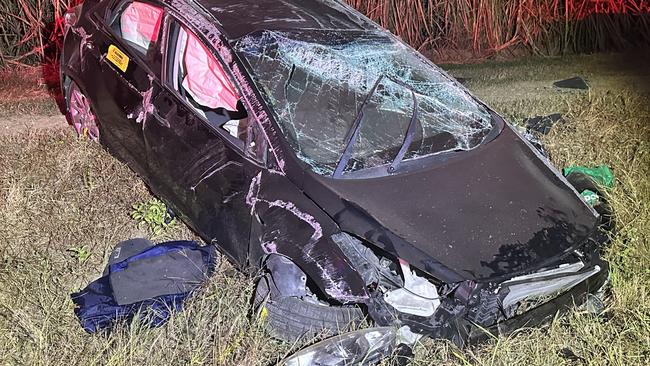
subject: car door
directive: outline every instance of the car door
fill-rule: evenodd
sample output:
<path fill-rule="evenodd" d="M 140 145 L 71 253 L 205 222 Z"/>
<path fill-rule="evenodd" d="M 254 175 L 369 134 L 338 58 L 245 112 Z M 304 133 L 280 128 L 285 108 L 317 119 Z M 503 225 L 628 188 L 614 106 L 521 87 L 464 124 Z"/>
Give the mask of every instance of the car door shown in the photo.
<path fill-rule="evenodd" d="M 266 144 L 259 133 L 259 124 L 248 118 L 239 135 L 229 132 L 227 128 L 206 117 L 211 111 L 197 109 L 196 100 L 202 99 L 197 93 L 189 102 L 183 83 L 174 70 L 178 72 L 180 52 L 180 33 L 195 34 L 170 17 L 166 27 L 168 44 L 166 48 L 164 80 L 163 87 L 153 99 L 154 109 L 153 115 L 154 119 L 144 127 L 144 136 L 152 186 L 175 207 L 207 241 L 211 241 L 221 247 L 222 251 L 241 266 L 245 266 L 247 262 L 251 223 L 251 211 L 245 202 L 250 181 L 262 168 Z M 207 71 L 220 67 L 214 64 Z M 226 81 L 232 80 L 224 74 Z"/>
<path fill-rule="evenodd" d="M 147 124 L 151 96 L 158 87 L 156 80 L 160 73 L 161 55 L 159 42 L 164 11 L 159 5 L 145 1 L 124 0 L 115 2 L 114 6 L 106 12 L 92 14 L 98 31 L 88 32 L 90 41 L 85 46 L 87 50 L 86 57 L 94 58 L 93 62 L 84 62 L 82 72 L 89 80 L 86 84 L 90 85 L 88 93 L 94 105 L 102 127 L 102 134 L 110 149 L 127 162 L 137 172 L 143 176 L 147 168 L 146 154 L 143 135 L 143 127 Z"/>

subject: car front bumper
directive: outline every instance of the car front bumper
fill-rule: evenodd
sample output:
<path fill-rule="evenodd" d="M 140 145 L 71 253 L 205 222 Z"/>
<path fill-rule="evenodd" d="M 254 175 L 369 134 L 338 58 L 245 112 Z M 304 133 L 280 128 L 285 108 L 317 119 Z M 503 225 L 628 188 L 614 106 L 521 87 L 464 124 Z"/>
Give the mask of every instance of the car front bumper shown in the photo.
<path fill-rule="evenodd" d="M 597 273 L 550 300 L 538 306 L 523 313 L 501 321 L 487 327 L 480 327 L 475 324 L 471 324 L 471 329 L 467 341 L 471 344 L 478 343 L 487 339 L 491 334 L 496 335 L 507 335 L 521 328 L 540 326 L 553 319 L 556 314 L 565 312 L 569 310 L 573 307 L 583 305 L 590 295 L 594 295 L 598 293 L 608 284 L 609 278 L 609 267 L 606 262 L 602 261 L 597 265 L 601 268 Z"/>
<path fill-rule="evenodd" d="M 434 338 L 448 339 L 460 347 L 480 342 L 492 336 L 509 334 L 520 328 L 540 326 L 558 314 L 585 303 L 589 296 L 599 293 L 608 282 L 609 274 L 609 265 L 595 252 L 581 262 L 585 264 L 575 272 L 566 272 L 558 274 L 556 269 L 499 283 L 478 283 L 468 282 L 458 284 L 442 296 L 440 305 L 432 316 L 427 318 L 397 312 L 380 297 L 372 297 L 368 305 L 369 314 L 379 326 L 409 326 L 413 332 Z M 548 289 L 544 284 L 565 283 L 554 288 L 557 292 L 534 294 L 513 307 L 504 307 L 504 299 L 508 298 L 514 280 L 519 292 L 526 287 Z M 567 281 L 567 277 L 578 277 L 583 276 L 580 281 Z M 530 301 L 526 306 L 522 305 L 525 301 Z"/>

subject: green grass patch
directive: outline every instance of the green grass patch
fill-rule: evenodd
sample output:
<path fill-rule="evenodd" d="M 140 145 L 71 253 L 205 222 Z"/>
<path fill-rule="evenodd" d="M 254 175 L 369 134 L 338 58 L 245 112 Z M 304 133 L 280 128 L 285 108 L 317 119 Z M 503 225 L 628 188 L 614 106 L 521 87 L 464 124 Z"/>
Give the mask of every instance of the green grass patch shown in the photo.
<path fill-rule="evenodd" d="M 156 237 L 160 236 L 165 231 L 173 228 L 176 223 L 176 219 L 170 213 L 166 205 L 160 200 L 156 198 L 152 198 L 145 202 L 141 202 L 132 206 L 131 217 L 138 222 L 140 227 L 147 227 L 150 232 Z"/>

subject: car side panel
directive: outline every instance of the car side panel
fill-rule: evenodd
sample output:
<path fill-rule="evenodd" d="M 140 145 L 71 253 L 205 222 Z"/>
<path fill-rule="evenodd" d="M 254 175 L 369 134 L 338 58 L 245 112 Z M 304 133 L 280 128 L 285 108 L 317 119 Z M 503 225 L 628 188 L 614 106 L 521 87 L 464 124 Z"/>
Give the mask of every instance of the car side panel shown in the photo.
<path fill-rule="evenodd" d="M 326 214 L 282 175 L 265 170 L 252 179 L 246 198 L 258 226 L 252 231 L 256 234 L 251 243 L 251 260 L 261 260 L 265 254 L 280 254 L 289 258 L 309 276 L 327 297 L 343 303 L 363 303 L 367 298 L 364 282 L 359 274 L 350 264 L 348 259 L 337 245 L 331 240 L 331 236 L 340 230 Z"/>
<path fill-rule="evenodd" d="M 275 239 L 279 253 L 290 257 L 314 282 L 324 294 L 343 303 L 361 302 L 366 298 L 365 287 L 361 278 L 338 247 L 329 241 L 329 236 L 339 229 L 325 213 L 299 190 L 302 170 L 294 155 L 285 153 L 289 148 L 272 120 L 272 114 L 262 100 L 247 73 L 223 36 L 215 20 L 209 20 L 209 15 L 199 11 L 182 0 L 162 0 L 178 17 L 200 31 L 232 71 L 236 82 L 241 88 L 241 98 L 251 118 L 255 118 L 263 128 L 265 136 L 270 145 L 268 154 L 270 168 L 254 176 L 247 185 L 247 201 L 253 216 L 253 225 L 249 263 L 258 265 L 260 257 L 266 254 L 261 245 Z M 301 218 L 313 217 L 324 230 L 320 239 L 314 241 L 312 236 L 315 231 L 311 221 L 300 220 L 294 213 L 301 213 L 309 215 Z M 267 204 L 261 204 L 251 197 L 261 197 L 266 201 L 274 203 L 273 210 L 262 211 Z M 303 252 L 304 248 L 311 249 L 308 256 Z M 300 227 L 292 226 L 298 218 Z"/>
<path fill-rule="evenodd" d="M 203 20 L 203 15 L 184 3 L 174 0 L 163 1 L 179 11 L 209 38 L 226 63 L 231 66 L 243 90 L 242 96 L 250 115 L 259 121 L 271 145 L 269 157 L 273 162 L 273 169 L 255 172 L 243 167 L 246 216 L 255 218 L 255 234 L 250 238 L 251 264 L 256 265 L 271 247 L 269 243 L 277 243 L 277 252 L 291 258 L 305 271 L 324 294 L 343 303 L 354 303 L 363 302 L 367 295 L 361 278 L 338 247 L 328 238 L 339 230 L 328 216 L 294 185 L 287 174 L 288 170 L 301 170 L 290 162 L 285 162 L 283 150 L 279 147 L 281 138 L 279 133 L 274 129 L 266 106 L 259 102 L 258 96 L 247 75 L 235 60 L 231 51 L 225 47 L 225 42 L 217 36 L 218 30 L 212 22 Z M 120 117 L 131 114 L 145 113 L 145 126 L 138 126 L 147 130 L 147 124 L 157 123 L 152 115 L 155 110 L 147 109 L 146 97 L 154 98 L 161 92 L 148 74 L 137 71 L 129 76 L 133 88 L 115 101 L 116 79 L 105 81 L 96 77 L 108 67 L 105 58 L 109 43 L 108 35 L 86 19 L 74 33 L 66 39 L 64 67 L 63 71 L 77 81 L 93 100 L 100 101 L 102 105 L 97 111 L 104 129 L 102 143 L 107 145 L 113 154 L 129 163 L 150 185 L 154 191 L 178 210 L 185 213 L 198 212 L 185 201 L 177 198 L 178 192 L 156 183 L 156 169 L 149 172 L 143 159 L 156 153 L 151 142 L 139 136 L 135 139 L 148 151 L 135 154 L 124 146 L 124 141 L 136 142 L 125 126 L 114 122 Z M 190 225 L 205 238 L 211 237 L 199 217 L 192 218 L 188 217 Z M 206 182 L 200 182 L 202 176 L 191 173 L 181 178 L 198 188 Z M 99 51 L 89 57 L 84 48 L 89 40 Z M 176 168 L 187 174 L 188 162 L 179 162 Z M 232 257 L 238 263 L 242 253 L 236 253 Z M 227 169 L 239 169 L 236 164 L 230 164 Z M 159 129 L 159 124 L 149 127 Z M 221 195 L 223 201 L 229 196 Z M 84 33 L 87 28 L 93 31 Z M 240 247 L 248 249 L 247 244 Z M 211 156 L 217 161 L 219 157 Z"/>

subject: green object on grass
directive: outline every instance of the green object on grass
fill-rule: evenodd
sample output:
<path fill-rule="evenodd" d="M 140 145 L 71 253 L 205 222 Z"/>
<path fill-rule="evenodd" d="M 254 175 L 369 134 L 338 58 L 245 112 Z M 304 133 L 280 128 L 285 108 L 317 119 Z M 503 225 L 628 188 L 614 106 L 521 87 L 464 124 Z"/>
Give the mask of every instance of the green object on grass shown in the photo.
<path fill-rule="evenodd" d="M 598 184 L 603 186 L 607 188 L 613 188 L 614 184 L 614 176 L 609 167 L 605 165 L 601 165 L 593 168 L 589 168 L 581 166 L 572 166 L 565 168 L 563 172 L 565 176 L 567 176 L 572 173 L 581 173 L 586 175 L 590 177 Z"/>
<path fill-rule="evenodd" d="M 598 194 L 590 190 L 586 190 L 581 193 L 582 196 L 585 200 L 591 207 L 596 206 L 599 202 L 600 198 L 599 198 Z"/>

